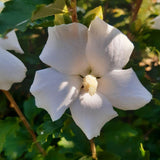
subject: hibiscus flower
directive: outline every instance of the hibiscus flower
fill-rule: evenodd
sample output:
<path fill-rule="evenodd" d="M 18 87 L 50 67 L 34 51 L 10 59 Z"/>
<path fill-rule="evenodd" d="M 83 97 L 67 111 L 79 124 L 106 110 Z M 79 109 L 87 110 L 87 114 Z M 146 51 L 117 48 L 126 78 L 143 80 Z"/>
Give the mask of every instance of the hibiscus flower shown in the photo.
<path fill-rule="evenodd" d="M 118 115 L 112 106 L 124 110 L 134 110 L 143 106 L 151 100 L 152 96 L 141 84 L 133 70 L 131 69 L 121 70 L 127 64 L 134 47 L 127 37 L 117 29 L 97 17 L 91 23 L 89 29 L 82 24 L 78 23 L 65 24 L 57 26 L 51 27 L 48 30 L 49 36 L 45 46 L 39 58 L 45 63 L 51 67 L 49 68 L 37 71 L 35 77 L 34 81 L 31 87 L 31 93 L 35 96 L 36 104 L 38 107 L 46 109 L 50 115 L 53 121 L 58 120 L 69 107 L 74 121 L 80 127 L 87 137 L 89 139 L 98 136 L 102 127 L 107 122 Z"/>
<path fill-rule="evenodd" d="M 14 50 L 14 51 L 19 53 L 23 53 L 23 51 L 20 46 L 18 40 L 14 31 L 10 31 L 6 36 L 6 38 L 0 38 L 0 89 L 5 90 L 9 90 L 12 84 L 16 82 L 20 82 L 24 79 L 26 71 L 26 68 L 22 62 L 16 57 L 6 50 Z"/>

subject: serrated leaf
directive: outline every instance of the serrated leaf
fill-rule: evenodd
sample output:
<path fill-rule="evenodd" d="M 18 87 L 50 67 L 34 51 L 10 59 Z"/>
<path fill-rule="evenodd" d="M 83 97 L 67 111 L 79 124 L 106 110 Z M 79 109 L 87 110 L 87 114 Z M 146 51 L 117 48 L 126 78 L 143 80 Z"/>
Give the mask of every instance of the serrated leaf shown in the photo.
<path fill-rule="evenodd" d="M 67 7 L 66 9 L 65 1 L 63 0 L 56 0 L 55 2 L 48 5 L 42 5 L 44 4 L 37 6 L 37 9 L 33 12 L 32 16 L 31 20 L 32 18 L 32 21 L 38 19 L 54 15 L 54 14 L 58 14 L 67 12 Z"/>
<path fill-rule="evenodd" d="M 84 17 L 83 21 L 86 26 L 89 26 L 90 22 L 94 19 L 95 19 L 96 15 L 97 16 L 102 19 L 103 19 L 103 14 L 102 7 L 100 6 L 98 7 L 97 7 L 87 12 L 85 16 Z"/>
<path fill-rule="evenodd" d="M 14 28 L 17 28 L 23 31 L 25 30 L 27 25 L 29 24 L 31 16 L 32 16 L 32 12 L 35 10 L 36 6 L 36 5 L 49 3 L 52 0 L 34 0 L 30 1 L 26 0 L 13 0 L 5 3 L 5 7 L 3 11 L 0 15 L 0 34 L 4 34 L 5 32 Z"/>

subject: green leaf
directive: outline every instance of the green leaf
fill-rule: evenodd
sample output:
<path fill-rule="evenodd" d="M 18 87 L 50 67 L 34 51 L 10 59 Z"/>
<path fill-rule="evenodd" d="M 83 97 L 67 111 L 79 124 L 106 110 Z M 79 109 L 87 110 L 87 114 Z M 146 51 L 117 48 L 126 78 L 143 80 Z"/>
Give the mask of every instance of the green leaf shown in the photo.
<path fill-rule="evenodd" d="M 54 21 L 55 25 L 58 25 L 66 23 L 64 21 L 64 19 L 63 14 L 56 14 L 55 16 L 55 20 Z"/>
<path fill-rule="evenodd" d="M 72 21 L 69 15 L 67 14 L 55 14 L 54 24 L 56 25 L 67 24 L 72 22 Z"/>
<path fill-rule="evenodd" d="M 62 117 L 61 119 L 55 122 L 50 121 L 46 121 L 39 127 L 37 131 L 38 133 L 37 141 L 41 142 L 42 144 L 48 141 L 47 140 L 47 139 L 49 135 L 52 135 L 54 137 L 58 137 L 60 133 L 60 129 L 62 128 L 63 124 L 64 123 Z"/>
<path fill-rule="evenodd" d="M 30 97 L 29 99 L 25 101 L 23 106 L 24 108 L 24 113 L 28 120 L 29 119 L 30 121 L 34 121 L 34 119 L 42 110 L 41 109 L 36 107 L 35 105 L 35 101 L 33 97 Z"/>
<path fill-rule="evenodd" d="M 140 150 L 141 154 L 144 159 L 145 160 L 150 160 L 150 152 L 149 151 L 145 151 L 143 147 L 143 145 L 144 144 L 140 143 Z"/>
<path fill-rule="evenodd" d="M 94 15 L 96 17 L 97 16 L 102 19 L 103 19 L 103 15 L 102 8 L 100 5 L 99 7 L 97 7 L 93 9 L 86 13 L 87 14 L 83 17 L 86 18 L 90 16 L 90 15 Z"/>
<path fill-rule="evenodd" d="M 138 16 L 137 14 L 139 20 L 140 19 L 143 23 L 147 17 L 148 19 L 148 15 L 149 16 L 151 11 L 150 10 L 150 9 L 152 5 L 152 1 L 148 0 L 143 0 L 140 8 L 138 12 Z"/>
<path fill-rule="evenodd" d="M 19 129 L 19 134 L 15 135 L 11 134 L 7 136 L 5 146 L 4 144 L 5 150 L 5 155 L 12 160 L 16 159 L 21 156 L 24 152 L 27 152 L 29 147 L 30 147 L 32 143 L 32 139 L 31 138 L 29 134 L 28 136 L 28 131 L 22 131 L 22 127 L 20 131 Z"/>
<path fill-rule="evenodd" d="M 13 118 L 9 117 L 4 120 L 0 120 L 0 129 L 1 127 L 0 134 L 0 152 L 2 152 L 4 145 L 6 141 L 7 139 L 8 141 L 8 137 L 10 134 L 15 135 L 16 132 L 19 128 L 19 119 L 17 118 Z"/>
<path fill-rule="evenodd" d="M 150 0 L 143 0 L 140 8 L 138 12 L 137 18 L 135 22 L 135 25 L 134 26 L 136 31 L 138 31 L 141 27 L 142 25 L 146 24 L 147 21 L 146 20 L 150 15 L 151 14 L 151 10 L 150 10 L 152 5 L 152 1 Z"/>
<path fill-rule="evenodd" d="M 53 160 L 51 159 L 58 160 L 67 160 L 64 154 L 60 153 L 59 152 L 57 149 L 56 151 L 54 147 L 50 147 L 47 155 L 45 158 L 45 160 Z"/>
<path fill-rule="evenodd" d="M 146 36 L 147 38 L 142 37 L 144 42 L 145 42 L 147 46 L 157 47 L 155 48 L 159 50 L 160 50 L 160 43 L 159 39 L 160 35 L 160 30 L 146 30 L 145 33 L 145 35 L 148 35 Z"/>
<path fill-rule="evenodd" d="M 121 157 L 117 155 L 110 152 L 101 152 L 99 153 L 98 154 L 98 158 L 101 160 L 106 160 L 104 159 L 113 160 L 121 160 Z"/>
<path fill-rule="evenodd" d="M 60 141 L 59 140 L 58 145 L 63 147 L 66 148 L 73 148 L 74 147 L 74 143 L 71 141 L 66 140 L 63 136 Z"/>
<path fill-rule="evenodd" d="M 137 130 L 136 130 L 129 125 L 129 124 L 121 122 L 114 120 L 110 121 L 112 122 L 107 123 L 105 127 L 101 132 L 101 136 L 97 139 L 101 146 L 106 146 L 107 150 L 108 151 L 116 154 L 119 155 L 125 159 L 134 160 L 140 158 L 141 158 L 140 152 L 139 149 L 139 145 L 142 140 L 139 137 Z"/>
<path fill-rule="evenodd" d="M 86 154 L 89 152 L 90 152 L 89 142 L 88 140 L 82 131 L 78 126 L 76 126 L 75 122 L 70 118 L 69 118 L 65 121 L 64 126 L 62 129 L 62 133 L 61 136 L 64 136 L 66 140 L 73 143 L 74 147 L 75 148 L 64 148 L 66 151 L 71 152 L 75 151 L 75 153 L 78 149 L 78 151 Z"/>
<path fill-rule="evenodd" d="M 37 155 L 36 154 L 36 158 L 35 156 L 33 160 L 44 160 L 44 156 L 41 154 Z"/>
<path fill-rule="evenodd" d="M 38 19 L 54 15 L 54 14 L 58 14 L 68 12 L 66 8 L 65 1 L 63 0 L 56 0 L 55 2 L 48 5 L 44 5 L 44 4 L 37 6 L 37 9 L 33 12 L 32 16 L 31 20 L 32 18 L 32 21 Z"/>
<path fill-rule="evenodd" d="M 84 156 L 79 159 L 80 160 L 92 160 L 92 157 L 86 156 Z"/>
<path fill-rule="evenodd" d="M 102 8 L 100 5 L 99 7 L 97 7 L 87 12 L 83 19 L 83 23 L 87 26 L 89 26 L 89 25 L 94 18 L 95 20 L 96 15 L 97 16 L 102 19 L 103 19 L 103 15 Z"/>
<path fill-rule="evenodd" d="M 5 32 L 14 28 L 17 28 L 23 31 L 25 30 L 27 25 L 30 23 L 30 18 L 31 20 L 32 13 L 35 9 L 37 4 L 43 4 L 47 3 L 47 4 L 52 0 L 31 0 L 33 1 L 25 0 L 13 0 L 6 3 L 5 2 L 5 7 L 3 11 L 0 15 L 0 34 L 4 34 Z"/>

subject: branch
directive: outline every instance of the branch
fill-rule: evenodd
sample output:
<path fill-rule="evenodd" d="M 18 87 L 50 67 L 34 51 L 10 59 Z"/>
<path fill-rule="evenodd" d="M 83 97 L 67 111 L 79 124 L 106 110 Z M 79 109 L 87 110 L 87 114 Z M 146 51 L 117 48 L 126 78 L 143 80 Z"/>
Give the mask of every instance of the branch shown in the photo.
<path fill-rule="evenodd" d="M 77 15 L 76 1 L 77 0 L 71 0 L 71 6 L 72 18 L 72 22 L 78 22 Z"/>
<path fill-rule="evenodd" d="M 133 2 L 132 7 L 132 13 L 133 13 L 131 17 L 130 25 L 132 25 L 137 18 L 138 13 L 140 8 L 143 1 L 144 0 L 136 0 L 135 5 Z M 133 33 L 128 32 L 127 35 L 128 37 L 131 41 L 134 40 L 134 35 L 131 34 Z"/>
<path fill-rule="evenodd" d="M 132 14 L 131 23 L 132 23 L 136 20 L 138 13 L 139 10 L 143 1 L 144 0 L 136 0 L 136 4 L 134 8 L 132 10 L 133 16 Z"/>

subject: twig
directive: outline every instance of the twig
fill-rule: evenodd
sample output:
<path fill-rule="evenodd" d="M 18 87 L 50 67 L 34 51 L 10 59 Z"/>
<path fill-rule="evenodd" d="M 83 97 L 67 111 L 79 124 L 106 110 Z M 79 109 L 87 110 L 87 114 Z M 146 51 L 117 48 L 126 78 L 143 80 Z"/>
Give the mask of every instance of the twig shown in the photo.
<path fill-rule="evenodd" d="M 71 6 L 72 10 L 71 8 L 72 16 L 72 22 L 78 22 L 77 15 L 76 1 L 77 0 L 71 0 Z"/>
<path fill-rule="evenodd" d="M 138 13 L 140 8 L 143 1 L 144 0 L 136 0 L 135 5 L 133 2 L 132 7 L 132 13 L 133 13 L 131 17 L 130 26 L 132 25 L 137 18 Z M 127 35 L 128 36 L 130 40 L 134 40 L 134 35 L 133 37 L 132 33 L 128 32 Z"/>
<path fill-rule="evenodd" d="M 131 23 L 132 23 L 136 20 L 138 13 L 139 10 L 141 6 L 143 0 L 136 0 L 136 5 L 133 7 L 132 12 L 133 14 L 131 19 Z"/>
<path fill-rule="evenodd" d="M 34 132 L 31 128 L 30 125 L 26 119 L 16 103 L 14 99 L 10 93 L 9 91 L 2 90 L 5 95 L 10 102 L 10 107 L 14 109 L 20 118 L 27 130 L 31 136 L 33 140 L 33 141 L 36 145 L 39 151 L 45 156 L 45 152 L 44 150 L 37 141 L 36 136 Z"/>
<path fill-rule="evenodd" d="M 90 142 L 91 150 L 92 154 L 92 158 L 95 160 L 98 160 L 97 157 L 95 144 L 93 139 L 91 139 Z"/>

